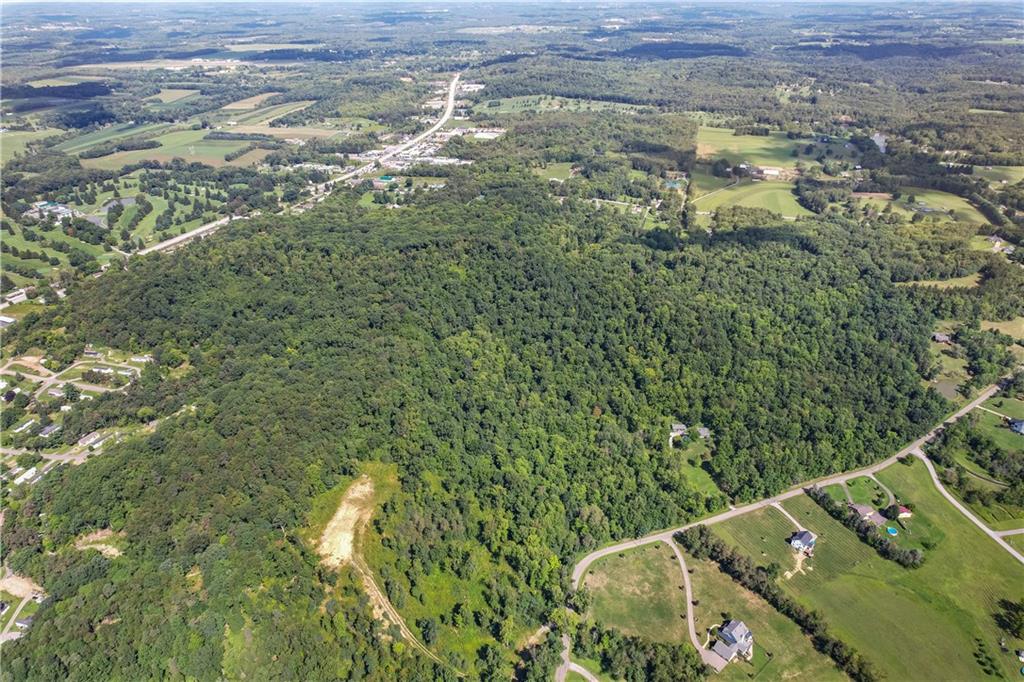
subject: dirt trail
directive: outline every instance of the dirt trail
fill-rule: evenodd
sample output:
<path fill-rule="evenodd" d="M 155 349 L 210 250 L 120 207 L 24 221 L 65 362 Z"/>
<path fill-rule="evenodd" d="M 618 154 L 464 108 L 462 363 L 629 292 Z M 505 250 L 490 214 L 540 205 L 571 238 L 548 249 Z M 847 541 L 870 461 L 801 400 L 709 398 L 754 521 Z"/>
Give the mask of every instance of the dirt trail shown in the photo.
<path fill-rule="evenodd" d="M 385 593 L 377 584 L 372 572 L 357 551 L 359 536 L 372 516 L 374 503 L 374 487 L 372 479 L 364 475 L 354 481 L 345 493 L 334 515 L 325 528 L 320 540 L 318 551 L 325 565 L 336 569 L 349 563 L 360 577 L 371 604 L 375 618 L 389 622 L 397 626 L 403 638 L 429 658 L 442 665 L 449 665 L 416 638 L 404 620 L 389 600 Z"/>

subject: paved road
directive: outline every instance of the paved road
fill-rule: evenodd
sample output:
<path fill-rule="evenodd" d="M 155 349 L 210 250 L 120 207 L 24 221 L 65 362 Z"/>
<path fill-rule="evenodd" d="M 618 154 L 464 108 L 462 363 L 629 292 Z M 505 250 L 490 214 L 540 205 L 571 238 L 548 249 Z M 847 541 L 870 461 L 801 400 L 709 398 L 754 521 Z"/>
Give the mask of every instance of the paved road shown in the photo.
<path fill-rule="evenodd" d="M 992 531 L 997 535 L 1002 537 L 1021 534 L 1024 534 L 1024 528 L 1017 528 L 1019 529 L 1014 529 L 998 531 Z"/>
<path fill-rule="evenodd" d="M 313 196 L 297 203 L 294 207 L 303 210 L 324 199 L 331 188 L 339 182 L 343 182 L 357 176 L 371 173 L 379 164 L 404 152 L 427 139 L 439 130 L 452 116 L 460 73 L 456 73 L 449 85 L 446 107 L 439 120 L 427 130 L 406 142 L 386 150 L 378 159 L 346 172 L 314 187 L 312 192 Z M 134 255 L 140 255 L 173 249 L 197 238 L 210 234 L 231 221 L 229 216 L 198 227 L 190 231 L 141 250 Z"/>
<path fill-rule="evenodd" d="M 978 396 L 963 406 L 940 424 L 890 457 L 868 467 L 807 482 L 772 497 L 738 507 L 733 507 L 722 513 L 675 528 L 661 531 L 636 539 L 629 540 L 596 550 L 582 558 L 574 567 L 572 574 L 572 584 L 575 589 L 579 588 L 590 566 L 598 559 L 656 542 L 665 542 L 674 546 L 673 534 L 698 525 L 711 525 L 771 506 L 803 494 L 804 488 L 811 485 L 824 486 L 843 483 L 853 478 L 874 474 L 886 468 L 905 456 L 915 456 L 923 460 L 939 492 L 970 520 L 1024 565 L 1024 556 L 1012 547 L 998 534 L 987 527 L 943 487 L 931 463 L 924 455 L 921 448 L 945 427 L 957 421 L 997 393 L 1001 388 L 1000 384 L 993 384 L 980 392 Z M 693 621 L 692 596 L 688 591 L 687 617 L 691 640 L 695 639 L 695 626 Z M 564 668 L 571 653 L 571 641 L 564 637 L 563 664 L 558 670 L 564 680 Z M 686 565 L 680 557 L 681 567 Z M 697 645 L 698 651 L 702 650 L 703 646 Z"/>

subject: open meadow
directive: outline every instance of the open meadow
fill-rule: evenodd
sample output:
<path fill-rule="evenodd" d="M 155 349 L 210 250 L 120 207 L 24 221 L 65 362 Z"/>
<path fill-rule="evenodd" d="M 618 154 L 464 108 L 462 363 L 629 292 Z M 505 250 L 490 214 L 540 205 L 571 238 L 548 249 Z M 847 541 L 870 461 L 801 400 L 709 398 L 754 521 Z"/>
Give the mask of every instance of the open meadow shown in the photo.
<path fill-rule="evenodd" d="M 742 181 L 713 193 L 698 198 L 693 202 L 699 211 L 713 211 L 726 206 L 742 206 L 752 208 L 763 208 L 787 217 L 810 216 L 811 212 L 799 204 L 792 191 L 793 185 L 787 182 L 766 181 L 762 182 Z"/>
<path fill-rule="evenodd" d="M 794 166 L 797 158 L 792 155 L 793 150 L 798 148 L 800 141 L 788 139 L 784 133 L 775 132 L 766 136 L 744 135 L 735 135 L 733 129 L 701 126 L 698 131 L 696 142 L 698 156 L 702 158 L 726 158 L 735 164 L 742 163 L 790 168 Z"/>

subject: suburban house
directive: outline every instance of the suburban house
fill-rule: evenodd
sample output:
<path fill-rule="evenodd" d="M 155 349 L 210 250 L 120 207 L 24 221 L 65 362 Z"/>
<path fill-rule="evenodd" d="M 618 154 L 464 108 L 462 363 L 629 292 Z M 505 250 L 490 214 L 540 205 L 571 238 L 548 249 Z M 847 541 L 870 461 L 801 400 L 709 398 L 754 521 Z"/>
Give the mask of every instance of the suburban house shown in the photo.
<path fill-rule="evenodd" d="M 720 628 L 718 632 L 718 640 L 712 650 L 727 661 L 731 661 L 738 655 L 748 661 L 752 659 L 754 642 L 752 634 L 742 621 L 732 620 Z"/>
<path fill-rule="evenodd" d="M 789 542 L 793 549 L 799 552 L 804 552 L 808 554 L 812 554 L 816 543 L 816 535 L 808 530 L 801 530 L 793 535 L 790 539 Z"/>
<path fill-rule="evenodd" d="M 1022 435 L 1024 435 L 1024 420 L 1011 420 L 1009 425 L 1011 430 L 1015 433 Z"/>
<path fill-rule="evenodd" d="M 861 520 L 867 521 L 877 526 L 885 525 L 886 519 L 875 509 L 868 505 L 851 503 L 847 506 L 852 510 L 857 513 Z"/>
<path fill-rule="evenodd" d="M 24 630 L 30 627 L 34 620 L 32 616 L 27 616 L 16 619 L 14 623 L 17 628 Z"/>

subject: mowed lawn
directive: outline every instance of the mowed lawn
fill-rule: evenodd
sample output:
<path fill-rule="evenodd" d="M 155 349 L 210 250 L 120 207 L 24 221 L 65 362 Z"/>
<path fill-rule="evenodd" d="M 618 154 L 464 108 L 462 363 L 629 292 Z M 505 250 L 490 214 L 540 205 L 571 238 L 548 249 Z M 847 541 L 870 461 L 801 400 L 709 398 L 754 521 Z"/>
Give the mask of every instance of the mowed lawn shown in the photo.
<path fill-rule="evenodd" d="M 893 465 L 877 476 L 903 500 L 912 503 L 943 536 L 933 549 L 928 550 L 925 565 L 913 571 L 883 559 L 804 495 L 786 501 L 783 505 L 819 537 L 811 571 L 782 582 L 783 587 L 805 605 L 823 613 L 833 633 L 867 656 L 889 680 L 966 680 L 986 677 L 974 659 L 977 637 L 1008 678 L 1017 675 L 1017 658 L 999 651 L 999 639 L 1004 636 L 992 620 L 1000 599 L 1019 599 L 1024 581 L 1024 567 L 953 508 L 934 488 L 924 466 L 917 461 L 912 466 Z M 1007 639 L 1010 649 L 1020 649 L 1024 642 Z"/>
<path fill-rule="evenodd" d="M 664 543 L 656 543 L 604 558 L 594 563 L 585 578 L 585 584 L 592 596 L 592 605 L 588 616 L 607 627 L 612 627 L 626 634 L 661 642 L 680 643 L 688 641 L 685 618 L 686 606 L 681 572 L 672 550 Z"/>
<path fill-rule="evenodd" d="M 1024 179 L 1024 166 L 993 166 L 989 167 L 979 166 L 974 166 L 974 175 L 985 179 L 994 184 L 1014 184 Z"/>
<path fill-rule="evenodd" d="M 712 174 L 707 166 L 701 166 L 699 165 L 694 167 L 690 177 L 691 187 L 691 196 L 696 198 L 714 191 L 722 189 L 733 181 L 729 178 L 724 178 L 718 177 Z"/>
<path fill-rule="evenodd" d="M 797 530 L 790 520 L 781 512 L 771 507 L 767 507 L 712 526 L 713 531 L 731 545 L 750 557 L 760 565 L 767 565 L 773 562 L 779 564 L 785 572 L 794 569 L 794 553 L 787 541 Z"/>
<path fill-rule="evenodd" d="M 554 179 L 563 181 L 571 177 L 571 173 L 573 162 L 549 162 L 545 166 L 532 168 L 533 172 L 543 178 L 550 180 Z"/>
<path fill-rule="evenodd" d="M 697 560 L 686 554 L 687 565 L 691 572 L 691 580 L 696 604 L 693 608 L 698 637 L 703 641 L 708 628 L 722 624 L 726 617 L 742 620 L 753 632 L 755 639 L 755 658 L 749 663 L 739 660 L 729 665 L 713 679 L 732 680 L 747 680 L 752 673 L 759 671 L 758 679 L 771 680 L 804 680 L 811 682 L 848 679 L 833 664 L 829 658 L 815 650 L 811 641 L 791 620 L 782 615 L 761 598 L 735 582 L 732 578 L 721 572 L 716 564 L 707 560 Z"/>
<path fill-rule="evenodd" d="M 733 129 L 702 126 L 698 129 L 697 140 L 697 155 L 702 158 L 726 158 L 735 164 L 743 162 L 762 166 L 793 167 L 798 159 L 792 155 L 792 151 L 800 146 L 800 140 L 788 140 L 785 133 L 775 132 L 767 136 L 733 135 Z"/>
<path fill-rule="evenodd" d="M 1024 419 L 1024 401 L 1011 398 L 995 397 L 985 402 L 983 406 L 1014 419 Z M 1024 436 L 1022 436 L 1016 449 L 1024 449 Z"/>
<path fill-rule="evenodd" d="M 98 158 L 81 160 L 85 167 L 115 170 L 129 164 L 144 160 L 169 161 L 174 158 L 181 158 L 187 161 L 196 161 L 216 167 L 226 165 L 225 155 L 244 147 L 250 143 L 244 140 L 203 140 L 204 136 L 208 134 L 209 130 L 187 130 L 166 133 L 155 138 L 162 145 L 156 148 L 119 152 Z"/>
<path fill-rule="evenodd" d="M 740 206 L 766 209 L 787 217 L 794 217 L 811 215 L 810 211 L 800 205 L 792 192 L 793 184 L 786 182 L 758 182 L 744 181 L 708 195 L 697 198 L 693 203 L 699 211 L 713 211 L 726 206 Z"/>
<path fill-rule="evenodd" d="M 996 322 L 992 321 L 982 321 L 980 326 L 984 329 L 992 329 L 1006 334 L 1018 340 L 1024 340 L 1024 316 L 1005 321 Z"/>

